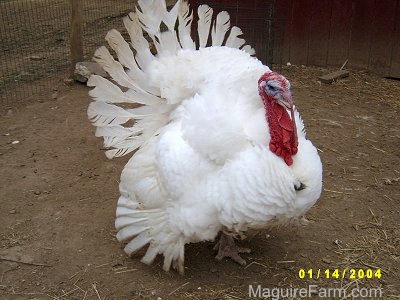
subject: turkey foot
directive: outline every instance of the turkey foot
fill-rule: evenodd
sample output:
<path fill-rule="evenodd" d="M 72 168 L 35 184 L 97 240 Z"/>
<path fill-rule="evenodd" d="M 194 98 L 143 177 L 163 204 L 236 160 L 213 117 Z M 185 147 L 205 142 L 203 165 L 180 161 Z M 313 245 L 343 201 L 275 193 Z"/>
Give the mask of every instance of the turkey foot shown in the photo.
<path fill-rule="evenodd" d="M 217 243 L 214 247 L 213 249 L 218 251 L 218 253 L 215 258 L 219 261 L 226 257 L 230 258 L 234 261 L 243 266 L 246 265 L 246 261 L 238 254 L 241 253 L 249 253 L 252 251 L 248 248 L 241 247 L 237 245 L 236 245 L 234 240 L 232 237 L 221 232 L 219 241 Z"/>

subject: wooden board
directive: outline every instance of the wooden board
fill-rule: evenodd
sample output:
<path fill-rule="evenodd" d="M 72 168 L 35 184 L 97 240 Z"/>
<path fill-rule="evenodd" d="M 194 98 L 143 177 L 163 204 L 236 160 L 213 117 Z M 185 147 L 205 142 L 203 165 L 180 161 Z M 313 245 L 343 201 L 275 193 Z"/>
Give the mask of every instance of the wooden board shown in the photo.
<path fill-rule="evenodd" d="M 333 82 L 336 80 L 350 76 L 349 75 L 349 71 L 345 70 L 339 70 L 325 75 L 318 78 L 321 82 L 328 84 Z"/>

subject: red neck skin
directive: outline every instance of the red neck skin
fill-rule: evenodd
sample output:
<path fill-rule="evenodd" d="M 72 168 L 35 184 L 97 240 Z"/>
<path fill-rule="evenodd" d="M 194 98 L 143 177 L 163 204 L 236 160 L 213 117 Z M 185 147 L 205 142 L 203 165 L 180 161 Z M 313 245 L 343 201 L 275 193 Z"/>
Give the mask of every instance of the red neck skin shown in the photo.
<path fill-rule="evenodd" d="M 260 95 L 263 101 L 266 112 L 266 118 L 269 126 L 271 139 L 269 145 L 269 149 L 274 153 L 284 159 L 285 163 L 289 166 L 293 164 L 292 156 L 296 154 L 298 150 L 298 140 L 293 108 L 291 110 L 291 119 L 286 109 L 268 96 L 264 90 L 260 91 Z"/>

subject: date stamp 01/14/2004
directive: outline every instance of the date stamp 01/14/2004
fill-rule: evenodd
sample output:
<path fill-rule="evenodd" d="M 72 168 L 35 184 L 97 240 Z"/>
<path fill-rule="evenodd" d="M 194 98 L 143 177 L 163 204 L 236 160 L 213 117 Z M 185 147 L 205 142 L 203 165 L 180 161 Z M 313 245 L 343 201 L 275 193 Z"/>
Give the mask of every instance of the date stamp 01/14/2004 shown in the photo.
<path fill-rule="evenodd" d="M 309 268 L 311 269 L 299 269 L 297 276 L 301 279 L 348 279 L 352 280 L 361 279 L 381 279 L 382 275 L 381 269 L 342 269 L 344 270 L 336 269 L 315 269 Z"/>

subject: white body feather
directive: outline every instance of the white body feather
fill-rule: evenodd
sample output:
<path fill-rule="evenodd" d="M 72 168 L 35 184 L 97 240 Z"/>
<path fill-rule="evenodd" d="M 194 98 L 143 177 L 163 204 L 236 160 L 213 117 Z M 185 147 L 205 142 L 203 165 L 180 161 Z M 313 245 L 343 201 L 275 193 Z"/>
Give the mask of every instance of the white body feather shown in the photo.
<path fill-rule="evenodd" d="M 196 50 L 189 34 L 192 17 L 186 2 L 179 2 L 168 13 L 162 0 L 138 1 L 143 6 L 137 18 L 134 14 L 124 21 L 134 42 L 136 65 L 132 52 L 117 32 L 110 31 L 107 38 L 120 59 L 116 62 L 103 47 L 96 53 L 97 61 L 104 66 L 118 84 L 125 87 L 124 91 L 113 83 L 97 76 L 90 78 L 88 86 L 96 86 L 90 93 L 95 100 L 89 107 L 88 115 L 97 127 L 96 135 L 105 137 L 105 146 L 115 148 L 108 151 L 108 157 L 119 156 L 138 149 L 123 170 L 120 186 L 121 196 L 118 202 L 116 224 L 118 239 L 128 241 L 125 251 L 130 255 L 147 244 L 150 245 L 142 262 L 151 263 L 158 253 L 164 255 L 164 269 L 169 270 L 171 264 L 183 273 L 184 244 L 214 239 L 220 230 L 239 233 L 251 228 L 259 228 L 288 222 L 303 215 L 317 200 L 321 192 L 322 168 L 316 148 L 306 139 L 303 125 L 297 111 L 295 115 L 298 131 L 299 149 L 290 168 L 282 159 L 271 152 L 268 147 L 270 137 L 263 104 L 258 93 L 257 80 L 270 69 L 249 55 L 254 51 L 249 46 L 247 52 L 239 49 L 245 42 L 237 36 L 242 32 L 236 27 L 232 28 L 226 43 L 233 49 L 225 46 L 203 48 L 212 29 L 213 45 L 221 45 L 229 28 L 229 18 L 226 13 L 219 14 L 214 25 L 210 26 L 212 10 L 204 5 L 199 8 L 200 50 Z M 153 57 L 145 46 L 146 42 L 138 37 L 139 20 L 157 45 L 158 55 Z M 146 104 L 139 108 L 124 108 L 114 105 L 122 102 Z M 161 20 L 168 25 L 168 31 L 160 33 L 159 27 Z M 298 191 L 293 188 L 300 181 L 308 188 Z M 178 36 L 174 29 L 175 19 L 185 23 L 178 26 Z M 122 125 L 130 120 L 137 120 L 132 127 Z M 148 14 L 159 16 L 160 20 L 154 20 Z"/>

